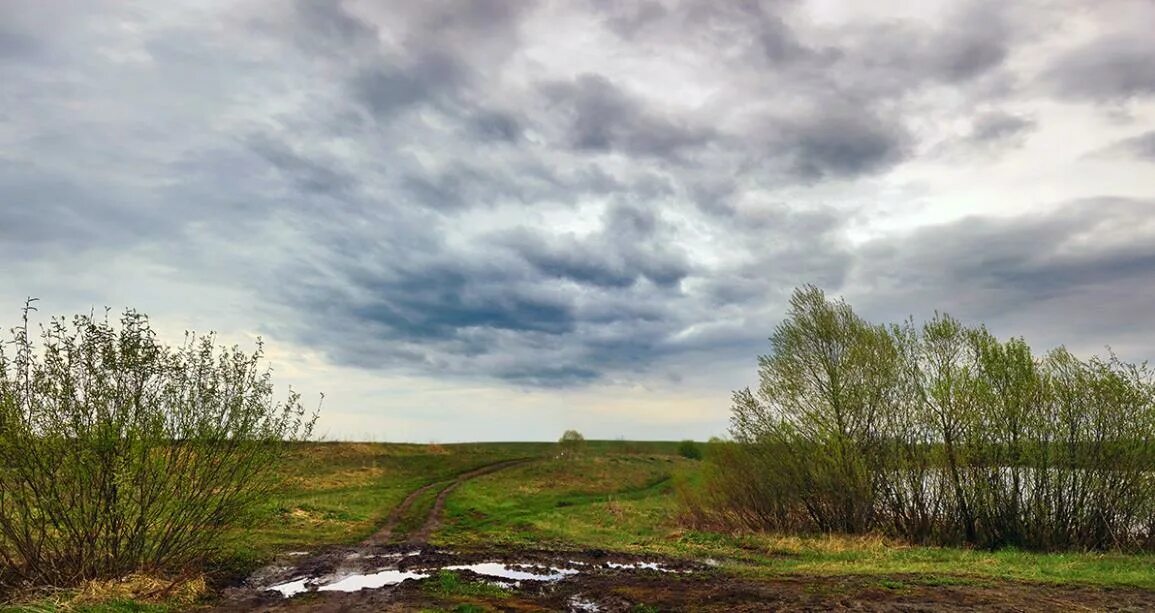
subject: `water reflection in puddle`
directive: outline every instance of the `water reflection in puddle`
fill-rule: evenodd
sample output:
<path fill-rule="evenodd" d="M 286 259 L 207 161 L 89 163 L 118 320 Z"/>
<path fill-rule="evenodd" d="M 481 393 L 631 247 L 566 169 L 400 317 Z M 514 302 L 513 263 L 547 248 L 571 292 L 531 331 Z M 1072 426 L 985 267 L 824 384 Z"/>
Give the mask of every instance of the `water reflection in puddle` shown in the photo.
<path fill-rule="evenodd" d="M 288 598 L 301 593 L 307 592 L 309 589 L 306 585 L 308 579 L 302 579 L 283 584 L 273 586 L 267 589 L 279 592 L 285 597 Z"/>
<path fill-rule="evenodd" d="M 571 611 L 582 612 L 597 612 L 601 611 L 601 607 L 595 602 L 579 595 L 575 595 L 570 598 L 567 603 Z"/>
<path fill-rule="evenodd" d="M 607 562 L 606 565 L 608 568 L 615 569 L 646 570 L 653 570 L 661 572 L 673 572 L 668 569 L 661 567 L 658 563 L 652 562 L 622 563 Z"/>
<path fill-rule="evenodd" d="M 384 570 L 376 573 L 361 575 L 353 575 L 342 579 L 336 582 L 318 587 L 318 591 L 329 591 L 352 592 L 368 589 L 374 589 L 390 585 L 396 585 L 408 579 L 422 579 L 427 578 L 429 574 L 392 570 Z"/>
<path fill-rule="evenodd" d="M 375 589 L 387 586 L 399 584 L 408 579 L 421 579 L 428 578 L 428 574 L 389 569 L 369 574 L 356 574 L 343 577 L 331 583 L 323 584 L 318 584 L 316 578 L 304 578 L 266 588 L 280 593 L 286 598 L 314 590 L 321 591 L 354 592 L 366 589 Z"/>
<path fill-rule="evenodd" d="M 561 567 L 540 565 L 493 562 L 452 565 L 440 567 L 419 568 L 403 571 L 396 568 L 383 568 L 370 573 L 332 575 L 325 577 L 307 577 L 272 586 L 266 589 L 278 592 L 286 598 L 311 591 L 332 592 L 351 592 L 397 585 L 409 579 L 422 580 L 441 570 L 458 571 L 470 571 L 483 577 L 495 579 L 492 583 L 505 587 L 519 586 L 521 581 L 557 582 L 585 571 L 600 568 L 619 570 L 652 570 L 662 572 L 678 572 L 654 562 L 635 562 L 627 563 L 605 562 L 597 565 L 568 559 Z M 372 558 L 400 558 L 418 555 L 418 550 L 404 554 L 350 555 L 345 559 Z M 583 610 L 596 610 L 582 607 L 586 604 L 596 606 L 593 602 L 583 602 L 580 606 L 575 602 L 573 607 Z"/>
<path fill-rule="evenodd" d="M 547 574 L 535 573 L 522 570 L 500 563 L 481 563 L 479 564 L 446 566 L 445 570 L 469 570 L 484 576 L 519 581 L 526 580 L 552 582 L 561 580 L 568 576 L 581 572 L 573 569 L 566 569 L 550 567 Z"/>

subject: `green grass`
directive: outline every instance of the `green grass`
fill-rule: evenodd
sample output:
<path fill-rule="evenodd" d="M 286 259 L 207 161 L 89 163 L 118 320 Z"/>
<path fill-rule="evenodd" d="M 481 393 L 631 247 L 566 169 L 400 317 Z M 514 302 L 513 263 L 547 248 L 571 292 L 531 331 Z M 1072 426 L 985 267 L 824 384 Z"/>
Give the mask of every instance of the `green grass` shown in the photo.
<path fill-rule="evenodd" d="M 642 508 L 649 502 L 664 502 L 670 491 L 670 479 L 674 468 L 689 461 L 669 455 L 631 455 L 587 453 L 575 458 L 552 458 L 499 472 L 469 481 L 455 491 L 446 503 L 446 524 L 434 539 L 439 542 L 483 545 L 493 543 L 526 546 L 539 546 L 543 544 L 586 544 L 595 530 L 609 530 L 605 537 L 628 536 L 634 531 L 615 526 L 605 526 L 607 517 L 619 518 L 620 510 Z M 637 530 L 643 527 L 634 521 L 633 526 Z"/>
<path fill-rule="evenodd" d="M 591 451 L 577 460 L 551 459 L 478 478 L 460 487 L 447 502 L 447 521 L 434 540 L 445 545 L 590 548 L 700 560 L 706 558 L 722 560 L 726 571 L 752 578 L 786 575 L 873 575 L 894 584 L 946 585 L 1005 580 L 1155 588 L 1155 556 L 1114 553 L 1037 553 L 1008 549 L 996 551 L 912 546 L 878 537 L 798 536 L 763 534 L 724 534 L 683 529 L 679 520 L 679 505 L 671 483 L 677 480 L 693 482 L 700 474 L 702 463 L 675 457 L 676 442 L 662 449 L 667 455 L 598 453 Z"/>
<path fill-rule="evenodd" d="M 555 445 L 539 443 L 510 443 L 439 445 L 341 443 L 315 443 L 296 446 L 278 469 L 285 479 L 284 484 L 257 510 L 249 524 L 234 532 L 229 554 L 240 560 L 260 560 L 278 551 L 314 548 L 327 545 L 355 543 L 369 536 L 379 529 L 392 510 L 412 491 L 427 484 L 450 480 L 455 475 L 488 464 L 514 458 L 539 456 L 550 452 Z M 432 496 L 420 501 L 406 519 L 419 525 L 432 502 Z"/>
<path fill-rule="evenodd" d="M 693 483 L 700 478 L 703 463 L 678 456 L 678 442 L 648 443 L 588 441 L 582 454 L 571 458 L 558 458 L 556 443 L 508 443 L 429 446 L 422 445 L 325 443 L 298 446 L 278 470 L 287 477 L 285 484 L 256 512 L 252 526 L 239 530 L 215 570 L 241 576 L 279 550 L 314 550 L 327 545 L 356 543 L 376 531 L 395 506 L 416 488 L 432 483 L 449 483 L 456 474 L 502 460 L 531 457 L 537 460 L 465 482 L 447 499 L 445 521 L 432 540 L 437 544 L 462 548 L 512 547 L 604 550 L 696 560 L 719 560 L 723 572 L 755 580 L 790 575 L 851 575 L 876 577 L 880 589 L 904 590 L 919 586 L 975 585 L 1008 580 L 1155 589 L 1155 556 L 1112 553 L 1041 553 L 910 546 L 879 537 L 797 536 L 766 534 L 727 534 L 689 529 L 683 526 L 674 483 Z M 478 604 L 497 609 L 505 591 L 488 583 L 466 581 L 454 573 L 441 573 L 424 587 L 448 611 Z M 68 607 L 71 612 L 167 611 L 163 606 L 122 601 L 92 607 Z M 402 520 L 399 531 L 420 527 L 439 488 L 431 488 Z M 1 610 L 63 611 L 59 602 L 44 601 L 34 608 Z"/>
<path fill-rule="evenodd" d="M 438 601 L 440 611 L 467 612 L 501 610 L 503 602 L 513 596 L 513 592 L 502 587 L 485 581 L 472 581 L 464 579 L 456 572 L 443 569 L 426 581 L 422 587 L 424 592 Z"/>
<path fill-rule="evenodd" d="M 441 597 L 464 597 L 507 598 L 512 595 L 510 591 L 497 585 L 482 581 L 467 581 L 454 571 L 442 570 L 428 580 L 423 587 L 426 592 Z"/>
<path fill-rule="evenodd" d="M 1155 588 L 1155 556 L 1108 553 L 1037 553 L 1014 550 L 987 551 L 955 548 L 915 547 L 877 537 L 795 536 L 765 534 L 731 535 L 685 529 L 681 524 L 673 481 L 694 482 L 700 476 L 702 463 L 678 456 L 680 442 L 587 441 L 582 454 L 574 458 L 556 458 L 557 446 L 551 443 L 507 443 L 435 446 L 405 445 L 323 444 L 302 447 L 282 470 L 298 484 L 284 489 L 270 504 L 283 520 L 287 509 L 303 509 L 310 519 L 283 526 L 268 525 L 248 534 L 245 545 L 261 552 L 287 548 L 309 549 L 326 544 L 355 542 L 371 534 L 394 506 L 413 489 L 482 465 L 511 458 L 538 456 L 541 460 L 474 479 L 462 485 L 447 499 L 445 523 L 432 539 L 437 544 L 474 547 L 503 546 L 601 549 L 693 559 L 711 558 L 723 561 L 726 571 L 753 578 L 795 574 L 880 576 L 880 580 L 939 585 L 977 581 L 1014 580 Z M 418 528 L 435 496 L 435 489 L 419 500 L 402 524 L 402 528 Z"/>

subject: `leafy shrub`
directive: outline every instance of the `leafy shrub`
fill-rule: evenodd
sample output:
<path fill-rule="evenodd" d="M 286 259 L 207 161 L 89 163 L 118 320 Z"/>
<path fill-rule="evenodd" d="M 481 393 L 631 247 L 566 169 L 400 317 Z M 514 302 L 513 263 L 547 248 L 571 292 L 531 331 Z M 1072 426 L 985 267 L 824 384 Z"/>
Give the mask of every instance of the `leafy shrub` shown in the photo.
<path fill-rule="evenodd" d="M 294 391 L 283 402 L 274 402 L 269 370 L 261 368 L 262 349 L 247 354 L 238 348 L 217 348 L 214 337 L 187 334 L 182 345 L 167 346 L 159 342 L 146 316 L 129 310 L 115 323 L 88 315 L 53 319 L 41 328 L 37 345 L 30 334 L 28 305 L 21 325 L 13 329 L 9 353 L 0 348 L 0 557 L 7 572 L 3 580 L 63 585 L 89 579 L 116 578 L 133 572 L 178 571 L 194 567 L 219 548 L 222 535 L 274 486 L 271 469 L 286 443 L 309 436 L 317 415 L 307 415 Z"/>
<path fill-rule="evenodd" d="M 679 455 L 687 459 L 698 460 L 702 459 L 703 455 L 702 451 L 698 444 L 692 440 L 682 440 L 678 447 L 678 451 Z"/>

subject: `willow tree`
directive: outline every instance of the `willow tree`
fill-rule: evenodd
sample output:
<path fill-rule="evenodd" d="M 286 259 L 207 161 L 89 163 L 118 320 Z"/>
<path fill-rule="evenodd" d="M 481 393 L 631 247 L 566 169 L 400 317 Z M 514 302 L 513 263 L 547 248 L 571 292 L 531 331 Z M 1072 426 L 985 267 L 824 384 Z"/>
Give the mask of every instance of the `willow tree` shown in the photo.
<path fill-rule="evenodd" d="M 1155 549 L 1155 373 L 1144 364 L 1128 364 L 1114 355 L 1081 361 L 1062 348 L 1038 357 L 1023 338 L 998 339 L 983 326 L 970 327 L 942 313 L 922 325 L 877 326 L 864 321 L 842 300 L 829 300 L 819 289 L 807 286 L 794 291 L 787 316 L 770 337 L 771 353 L 759 358 L 759 386 L 734 393 L 730 430 L 735 442 L 709 455 L 703 492 L 687 497 L 692 517 L 704 524 L 734 523 L 750 528 L 835 532 L 882 531 L 914 541 L 987 547 L 1016 546 L 1037 549 Z"/>
<path fill-rule="evenodd" d="M 883 451 L 882 425 L 896 391 L 901 362 L 897 344 L 885 328 L 868 324 L 844 300 L 829 300 L 819 288 L 807 286 L 793 292 L 787 317 L 770 336 L 771 353 L 759 358 L 760 385 L 755 393 L 748 390 L 735 395 L 731 432 L 737 441 L 761 446 L 776 458 L 782 487 L 796 495 L 805 514 L 822 530 L 860 532 L 870 528 L 874 520 L 876 480 L 881 474 L 875 465 Z"/>

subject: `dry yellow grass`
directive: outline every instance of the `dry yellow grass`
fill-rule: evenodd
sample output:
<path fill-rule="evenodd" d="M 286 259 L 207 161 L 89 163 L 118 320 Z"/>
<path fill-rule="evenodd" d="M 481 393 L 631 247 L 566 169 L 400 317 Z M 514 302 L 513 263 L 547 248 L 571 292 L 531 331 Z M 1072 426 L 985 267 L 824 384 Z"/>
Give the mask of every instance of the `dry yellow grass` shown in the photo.
<path fill-rule="evenodd" d="M 99 581 L 95 580 L 85 582 L 75 591 L 75 595 L 62 603 L 62 607 L 66 610 L 72 606 L 87 605 L 129 600 L 146 603 L 163 603 L 171 605 L 188 605 L 194 603 L 206 593 L 207 587 L 203 575 L 191 578 L 169 579 L 143 574 L 133 574 L 120 579 Z"/>
<path fill-rule="evenodd" d="M 821 553 L 834 554 L 850 552 L 892 552 L 896 550 L 910 548 L 909 544 L 877 534 L 855 535 L 810 535 L 758 534 L 754 537 L 766 547 L 768 552 L 783 554 Z"/>
<path fill-rule="evenodd" d="M 387 473 L 386 469 L 376 466 L 366 466 L 320 475 L 312 475 L 305 477 L 291 477 L 285 480 L 286 486 L 303 490 L 325 490 L 341 488 L 367 486 L 384 478 Z"/>

